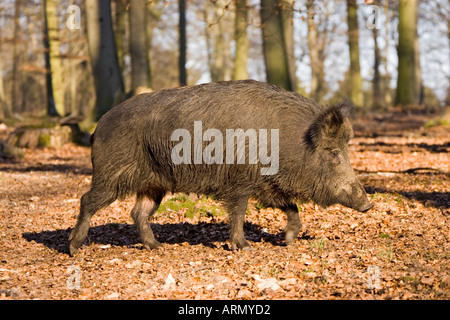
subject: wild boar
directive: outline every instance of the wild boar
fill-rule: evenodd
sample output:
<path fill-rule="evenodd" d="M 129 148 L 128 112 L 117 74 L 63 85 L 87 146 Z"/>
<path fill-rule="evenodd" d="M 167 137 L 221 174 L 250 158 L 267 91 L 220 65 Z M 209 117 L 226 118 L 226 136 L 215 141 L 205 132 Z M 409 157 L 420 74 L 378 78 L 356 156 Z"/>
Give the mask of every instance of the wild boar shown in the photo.
<path fill-rule="evenodd" d="M 131 214 L 145 249 L 152 249 L 160 246 L 153 233 L 148 222 L 167 192 L 179 192 L 212 195 L 222 200 L 229 214 L 230 226 L 230 240 L 232 249 L 249 249 L 250 245 L 244 236 L 243 223 L 249 198 L 253 198 L 268 206 L 282 209 L 287 215 L 287 226 L 285 230 L 285 240 L 288 245 L 295 240 L 301 228 L 297 204 L 312 201 L 324 207 L 338 203 L 363 212 L 373 207 L 349 162 L 347 145 L 353 134 L 352 125 L 354 106 L 348 102 L 332 106 L 322 106 L 302 96 L 267 83 L 246 80 L 211 83 L 165 90 L 135 96 L 113 108 L 101 118 L 92 138 L 92 155 L 93 175 L 90 190 L 82 196 L 78 220 L 69 237 L 69 253 L 74 256 L 86 238 L 91 218 L 100 209 L 119 199 L 135 194 L 137 199 Z"/>

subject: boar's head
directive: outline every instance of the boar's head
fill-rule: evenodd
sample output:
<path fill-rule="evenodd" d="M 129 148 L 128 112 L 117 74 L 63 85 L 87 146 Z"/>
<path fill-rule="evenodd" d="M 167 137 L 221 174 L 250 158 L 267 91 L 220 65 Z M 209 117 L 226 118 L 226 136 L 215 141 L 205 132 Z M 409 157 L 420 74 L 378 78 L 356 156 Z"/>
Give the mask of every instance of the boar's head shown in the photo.
<path fill-rule="evenodd" d="M 347 147 L 349 140 L 353 137 L 352 122 L 354 115 L 354 107 L 351 103 L 346 101 L 337 106 L 333 106 L 325 110 L 316 118 L 314 122 L 307 131 L 304 138 L 308 150 L 307 155 L 307 170 L 310 181 L 313 185 L 311 191 L 311 199 L 318 204 L 325 207 L 338 203 L 362 212 L 364 212 L 372 208 L 373 204 L 369 202 L 365 190 L 356 176 L 349 160 Z"/>

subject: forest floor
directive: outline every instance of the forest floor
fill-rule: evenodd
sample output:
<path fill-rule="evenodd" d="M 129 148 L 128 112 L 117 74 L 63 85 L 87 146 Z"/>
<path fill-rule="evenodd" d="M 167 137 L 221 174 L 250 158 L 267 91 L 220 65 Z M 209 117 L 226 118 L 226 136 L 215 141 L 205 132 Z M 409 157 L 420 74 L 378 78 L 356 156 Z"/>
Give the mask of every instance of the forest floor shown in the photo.
<path fill-rule="evenodd" d="M 293 245 L 285 247 L 283 232 L 286 222 L 285 214 L 277 210 L 256 207 L 250 202 L 245 225 L 246 236 L 254 250 L 233 252 L 229 250 L 227 217 L 219 204 L 208 198 L 197 200 L 176 195 L 167 195 L 165 204 L 151 221 L 156 237 L 164 245 L 157 251 L 144 251 L 129 215 L 135 199 L 117 202 L 100 211 L 93 217 L 87 241 L 75 258 L 67 254 L 68 236 L 76 221 L 80 198 L 89 188 L 91 178 L 90 149 L 72 144 L 57 148 L 26 149 L 24 158 L 13 161 L 0 160 L 0 299 L 402 299 L 450 299 L 450 127 L 446 126 L 423 127 L 430 117 L 392 113 L 387 116 L 369 116 L 358 118 L 355 124 L 355 136 L 349 147 L 351 162 L 375 207 L 364 214 L 338 205 L 325 209 L 310 203 L 300 206 L 302 231 Z M 10 132 L 11 128 L 0 134 L 1 140 Z"/>

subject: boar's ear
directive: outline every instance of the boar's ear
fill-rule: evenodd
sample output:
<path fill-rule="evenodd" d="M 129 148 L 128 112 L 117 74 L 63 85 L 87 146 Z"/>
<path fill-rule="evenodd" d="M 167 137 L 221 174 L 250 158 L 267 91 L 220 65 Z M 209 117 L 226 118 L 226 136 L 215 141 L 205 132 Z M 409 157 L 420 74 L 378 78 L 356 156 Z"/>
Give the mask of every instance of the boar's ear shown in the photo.
<path fill-rule="evenodd" d="M 315 148 L 317 147 L 321 140 L 330 139 L 336 138 L 338 132 L 341 127 L 346 119 L 352 121 L 354 117 L 354 107 L 352 103 L 348 101 L 344 101 L 338 105 L 332 106 L 327 109 L 323 112 L 315 119 L 313 123 L 307 131 L 304 138 L 305 141 L 310 147 Z"/>
<path fill-rule="evenodd" d="M 338 105 L 336 106 L 340 111 L 342 115 L 344 118 L 348 118 L 351 122 L 352 121 L 355 119 L 355 108 L 354 104 L 350 101 L 346 99 Z"/>

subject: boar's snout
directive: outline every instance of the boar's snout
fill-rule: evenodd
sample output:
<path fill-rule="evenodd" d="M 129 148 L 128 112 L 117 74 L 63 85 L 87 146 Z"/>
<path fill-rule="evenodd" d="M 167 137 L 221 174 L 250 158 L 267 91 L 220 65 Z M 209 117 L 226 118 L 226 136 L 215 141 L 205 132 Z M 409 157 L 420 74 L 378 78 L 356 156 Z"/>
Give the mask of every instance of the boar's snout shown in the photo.
<path fill-rule="evenodd" d="M 361 212 L 365 212 L 373 208 L 374 205 L 369 201 L 366 193 L 363 186 L 357 178 L 351 188 L 351 192 L 345 195 L 345 200 L 341 204 Z"/>
<path fill-rule="evenodd" d="M 369 202 L 368 201 L 365 205 L 358 209 L 359 211 L 364 212 L 365 212 L 373 208 L 374 206 L 374 204 Z"/>

